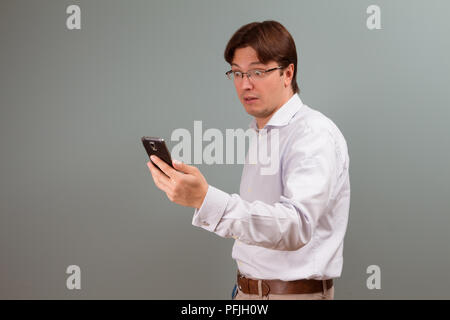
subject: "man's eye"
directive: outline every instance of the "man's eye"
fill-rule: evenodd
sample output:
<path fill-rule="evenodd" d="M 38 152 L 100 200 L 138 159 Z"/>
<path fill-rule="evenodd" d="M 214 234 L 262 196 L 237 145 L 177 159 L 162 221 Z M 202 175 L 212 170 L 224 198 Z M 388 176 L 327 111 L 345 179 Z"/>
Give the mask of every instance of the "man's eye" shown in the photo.
<path fill-rule="evenodd" d="M 234 76 L 237 77 L 241 77 L 242 76 L 242 72 L 236 71 L 234 71 Z"/>
<path fill-rule="evenodd" d="M 253 72 L 255 76 L 259 77 L 263 76 L 264 72 L 260 70 L 254 70 Z"/>

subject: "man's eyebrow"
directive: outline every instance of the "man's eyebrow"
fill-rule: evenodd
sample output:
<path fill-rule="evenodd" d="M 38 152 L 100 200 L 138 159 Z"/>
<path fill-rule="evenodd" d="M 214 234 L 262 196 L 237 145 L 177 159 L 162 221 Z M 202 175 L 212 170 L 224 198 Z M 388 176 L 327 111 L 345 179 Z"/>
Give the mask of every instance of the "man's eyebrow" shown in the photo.
<path fill-rule="evenodd" d="M 252 62 L 248 65 L 256 65 L 254 64 L 259 65 L 263 65 L 263 63 L 258 61 L 254 61 L 256 62 Z M 240 67 L 238 64 L 234 63 L 233 63 L 230 65 Z"/>

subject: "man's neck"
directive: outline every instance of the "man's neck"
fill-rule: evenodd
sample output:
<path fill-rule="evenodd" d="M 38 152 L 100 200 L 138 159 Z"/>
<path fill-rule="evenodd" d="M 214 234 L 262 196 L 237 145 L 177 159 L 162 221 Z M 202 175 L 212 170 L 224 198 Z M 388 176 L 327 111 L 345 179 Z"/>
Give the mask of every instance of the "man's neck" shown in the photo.
<path fill-rule="evenodd" d="M 259 130 L 263 128 L 268 122 L 271 118 L 285 103 L 291 99 L 294 94 L 295 93 L 290 92 L 290 94 L 286 97 L 288 98 L 283 99 L 283 102 L 268 116 L 264 118 L 255 118 L 258 129 Z"/>

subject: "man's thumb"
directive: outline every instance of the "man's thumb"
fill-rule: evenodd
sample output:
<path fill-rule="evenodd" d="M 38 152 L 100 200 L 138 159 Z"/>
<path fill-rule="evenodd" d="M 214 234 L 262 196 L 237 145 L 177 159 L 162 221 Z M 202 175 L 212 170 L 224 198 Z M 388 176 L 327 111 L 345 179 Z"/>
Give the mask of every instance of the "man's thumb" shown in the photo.
<path fill-rule="evenodd" d="M 174 166 L 175 169 L 182 172 L 187 173 L 194 173 L 192 172 L 196 169 L 194 168 L 196 167 L 190 166 L 178 160 L 175 160 L 175 158 L 172 162 Z"/>

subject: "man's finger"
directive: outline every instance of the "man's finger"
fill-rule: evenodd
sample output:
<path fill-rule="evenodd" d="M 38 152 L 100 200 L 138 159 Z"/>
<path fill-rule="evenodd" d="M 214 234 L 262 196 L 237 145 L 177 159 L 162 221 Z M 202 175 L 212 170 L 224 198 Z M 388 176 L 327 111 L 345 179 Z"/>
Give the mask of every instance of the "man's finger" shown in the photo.
<path fill-rule="evenodd" d="M 152 154 L 151 159 L 167 176 L 171 178 L 173 177 L 174 178 L 178 176 L 179 174 L 176 170 L 171 167 L 161 159 L 154 155 L 153 156 Z"/>
<path fill-rule="evenodd" d="M 189 174 L 194 174 L 197 172 L 197 168 L 193 166 L 188 165 L 182 162 L 177 160 L 173 160 L 173 165 L 174 167 L 177 171 Z"/>
<path fill-rule="evenodd" d="M 147 165 L 149 168 L 152 175 L 154 181 L 158 188 L 165 192 L 169 191 L 171 187 L 170 178 L 168 177 L 163 173 L 154 165 L 149 161 L 148 160 Z"/>
<path fill-rule="evenodd" d="M 154 172 L 156 177 L 157 176 L 161 175 L 167 178 L 167 179 L 171 179 L 165 174 L 164 174 L 162 170 L 151 161 L 149 161 L 148 160 L 147 165 L 152 173 L 152 176 Z"/>

